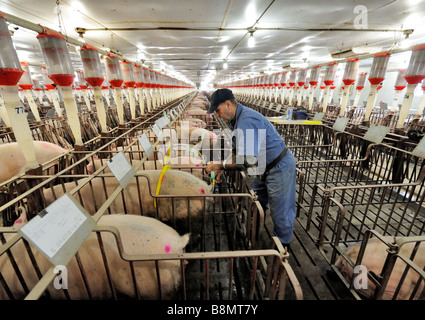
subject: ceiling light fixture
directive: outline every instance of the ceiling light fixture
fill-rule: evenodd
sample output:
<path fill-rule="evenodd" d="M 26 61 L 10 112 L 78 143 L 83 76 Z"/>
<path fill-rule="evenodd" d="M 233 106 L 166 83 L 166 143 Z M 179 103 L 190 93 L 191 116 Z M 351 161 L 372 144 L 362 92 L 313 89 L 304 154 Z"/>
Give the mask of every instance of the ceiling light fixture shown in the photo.
<path fill-rule="evenodd" d="M 227 65 L 226 59 L 223 64 L 223 69 L 227 69 L 228 67 L 228 63 Z"/>
<path fill-rule="evenodd" d="M 380 47 L 364 45 L 364 46 L 353 47 L 351 50 L 356 54 L 371 54 L 380 52 L 382 49 L 382 47 Z"/>
<path fill-rule="evenodd" d="M 308 67 L 308 63 L 304 62 L 305 63 L 290 63 L 289 67 L 295 69 L 300 68 L 306 68 Z"/>

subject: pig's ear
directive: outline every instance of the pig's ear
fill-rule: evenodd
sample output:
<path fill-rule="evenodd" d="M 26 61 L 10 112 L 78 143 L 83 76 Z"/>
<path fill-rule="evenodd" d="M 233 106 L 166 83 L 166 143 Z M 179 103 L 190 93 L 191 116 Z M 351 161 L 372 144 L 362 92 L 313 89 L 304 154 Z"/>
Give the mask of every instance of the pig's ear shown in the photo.
<path fill-rule="evenodd" d="M 186 248 L 184 247 L 188 244 L 190 237 L 190 233 L 188 233 L 180 237 L 179 243 L 181 247 L 182 248 Z"/>

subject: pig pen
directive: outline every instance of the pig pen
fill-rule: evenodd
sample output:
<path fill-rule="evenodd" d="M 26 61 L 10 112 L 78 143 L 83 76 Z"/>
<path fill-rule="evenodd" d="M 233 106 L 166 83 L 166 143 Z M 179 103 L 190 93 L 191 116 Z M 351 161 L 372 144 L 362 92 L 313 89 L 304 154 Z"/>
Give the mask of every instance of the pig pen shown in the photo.
<path fill-rule="evenodd" d="M 302 297 L 300 289 L 289 265 L 286 260 L 287 254 L 276 239 L 272 239 L 269 249 L 254 249 L 256 241 L 249 241 L 245 236 L 257 228 L 254 221 L 259 213 L 258 205 L 250 193 L 234 193 L 232 194 L 217 194 L 203 197 L 205 202 L 208 197 L 214 197 L 215 204 L 209 218 L 203 217 L 204 222 L 201 233 L 201 241 L 197 244 L 190 243 L 186 248 L 186 253 L 178 255 L 164 254 L 129 257 L 123 254 L 130 270 L 136 261 L 155 261 L 156 266 L 160 261 L 173 259 L 181 261 L 182 287 L 173 298 L 178 299 L 224 299 L 272 299 L 279 298 L 293 299 Z M 34 264 L 34 271 L 41 280 L 36 284 L 27 282 L 25 271 L 20 271 L 23 265 L 18 264 L 14 265 L 13 246 L 22 241 L 26 242 L 10 228 L 2 228 L 2 244 L 1 255 L 7 256 L 19 279 L 20 284 L 27 295 L 27 299 L 38 298 L 48 298 L 56 294 L 44 293 L 46 288 L 52 279 L 54 266 L 47 270 L 40 270 L 38 266 Z M 94 217 L 98 217 L 103 214 L 108 214 L 109 205 L 116 201 L 121 201 L 122 193 L 119 188 L 107 197 L 107 202 L 103 203 Z M 81 299 L 89 298 L 97 288 L 89 288 L 90 279 L 84 279 L 88 262 L 81 259 L 77 254 L 76 260 L 81 268 L 80 271 L 86 285 L 87 296 L 77 297 Z M 14 298 L 13 285 L 10 280 L 4 277 L 2 270 L 1 282 L 10 298 Z M 103 232 L 113 233 L 117 239 L 118 249 L 122 247 L 119 236 L 114 230 L 106 228 L 96 228 L 94 232 L 98 232 L 100 240 Z M 105 260 L 104 276 L 109 279 L 114 271 L 114 265 L 109 265 Z M 122 296 L 111 286 L 111 298 L 124 299 L 130 297 Z M 168 201 L 177 201 L 177 196 L 157 196 Z M 30 257 L 37 251 L 34 247 L 28 253 Z M 156 268 L 157 278 L 162 278 L 158 268 Z M 67 293 L 64 289 L 63 298 L 67 298 Z M 133 278 L 135 287 L 137 293 L 137 282 Z M 192 197 L 188 196 L 187 200 L 189 204 Z M 101 253 L 101 239 L 98 247 Z M 157 298 L 163 298 L 159 289 L 160 294 Z M 32 258 L 33 263 L 38 259 Z M 69 292 L 69 298 L 73 298 Z"/>
<path fill-rule="evenodd" d="M 215 186 L 213 194 L 191 196 L 171 195 L 165 196 L 157 195 L 158 207 L 165 201 L 175 203 L 180 199 L 185 199 L 190 206 L 192 200 L 201 198 L 204 204 L 200 236 L 198 242 L 190 242 L 185 253 L 179 255 L 161 254 L 128 256 L 124 253 L 120 254 L 128 263 L 128 269 L 132 271 L 136 263 L 142 261 L 154 261 L 156 278 L 158 282 L 158 298 L 165 298 L 160 285 L 161 274 L 159 266 L 161 261 L 175 260 L 180 261 L 181 287 L 173 298 L 182 299 L 302 299 L 302 291 L 294 274 L 287 260 L 288 255 L 277 240 L 271 237 L 258 241 L 262 210 L 251 191 L 246 188 L 244 177 L 229 174 L 225 183 Z M 55 277 L 54 266 L 50 265 L 47 269 L 40 268 L 35 257 L 37 249 L 26 250 L 36 276 L 37 282 L 28 281 L 22 265 L 13 257 L 13 247 L 22 242 L 26 248 L 30 247 L 22 237 L 11 227 L 3 227 L 1 231 L 2 245 L 0 255 L 7 260 L 18 280 L 11 283 L 4 275 L 4 271 L 0 272 L 0 281 L 7 298 L 21 298 L 14 294 L 13 283 L 21 287 L 27 299 L 47 299 L 56 297 L 56 289 L 51 289 L 52 281 Z M 20 194 L 10 202 L 10 207 L 20 203 L 24 205 L 28 196 L 37 192 L 42 198 L 46 189 L 83 178 L 88 178 L 85 184 L 90 185 L 90 180 L 96 178 L 105 179 L 113 176 L 109 173 L 102 173 L 104 168 L 98 168 L 92 176 L 77 170 L 78 174 L 74 174 L 74 170 L 95 154 L 99 156 L 102 151 L 91 152 L 87 151 L 74 151 L 77 160 L 66 169 L 54 175 L 24 176 L 24 180 L 38 180 L 34 187 Z M 121 201 L 125 203 L 122 186 L 106 195 L 106 201 L 98 204 L 93 200 L 96 211 L 93 217 L 98 220 L 102 215 L 113 214 L 110 210 L 112 203 Z M 123 296 L 115 289 L 111 281 L 114 267 L 105 260 L 102 269 L 103 275 L 110 285 L 111 298 L 121 299 L 138 298 L 142 295 L 137 288 L 138 283 L 133 272 L 134 297 Z M 75 259 L 84 284 L 84 299 L 95 298 L 96 288 L 91 288 L 84 262 L 77 253 Z M 94 231 L 99 239 L 99 251 L 102 256 L 102 233 L 112 233 L 117 240 L 119 251 L 122 247 L 119 233 L 110 228 L 96 227 Z M 147 159 L 141 150 L 132 150 L 128 144 L 124 143 L 132 155 L 139 154 L 142 162 Z M 208 216 L 206 210 L 208 199 L 214 199 L 214 204 Z M 62 290 L 60 298 L 73 298 L 71 291 Z M 78 198 L 82 184 L 69 192 Z M 112 145 L 125 138 L 121 136 L 108 142 Z M 112 156 L 114 151 L 105 147 L 105 152 Z M 137 179 L 147 179 L 142 174 L 136 173 Z M 134 140 L 126 138 L 131 145 Z M 190 220 L 190 210 L 188 209 L 188 220 Z M 190 170 L 200 170 L 198 166 Z M 189 226 L 194 221 L 188 221 Z"/>
<path fill-rule="evenodd" d="M 8 181 L 0 182 L 0 205 L 2 206 L 0 220 L 0 225 L 7 226 L 11 226 L 21 213 L 23 208 L 30 214 L 33 212 L 38 212 L 42 209 L 39 204 L 42 201 L 39 192 L 30 193 L 24 201 L 15 201 L 9 205 L 3 206 L 16 198 L 38 183 L 37 179 L 30 179 L 22 178 L 22 176 L 27 177 L 31 175 L 50 175 L 65 172 L 69 174 L 82 174 L 86 173 L 86 163 L 97 156 L 108 159 L 111 155 L 108 150 L 115 150 L 134 141 L 136 136 L 134 132 L 138 127 L 146 127 L 157 119 L 162 116 L 164 111 L 180 106 L 185 107 L 190 99 L 190 94 L 177 99 L 153 112 L 137 122 L 128 122 L 123 125 L 118 126 L 118 121 L 116 108 L 109 108 L 107 125 L 113 126 L 107 133 L 91 137 L 84 138 L 84 147 L 77 150 L 73 149 L 70 144 L 74 139 L 68 123 L 65 119 L 53 118 L 47 118 L 43 119 L 43 123 L 30 122 L 30 130 L 35 141 L 47 141 L 61 146 L 70 151 L 45 163 L 40 163 L 41 167 L 34 171 L 28 172 L 13 178 Z M 12 131 L 6 130 L 1 135 L 1 141 L 4 143 L 16 141 Z M 84 132 L 84 114 L 82 114 L 80 120 L 82 127 L 82 132 Z M 97 120 L 92 115 L 86 119 Z M 75 166 L 70 167 L 74 162 L 79 164 Z"/>
<path fill-rule="evenodd" d="M 366 143 L 363 158 L 313 161 L 300 161 L 297 166 L 299 180 L 297 221 L 313 241 L 325 258 L 351 291 L 356 298 L 361 298 L 353 287 L 353 282 L 348 282 L 334 265 L 341 255 L 352 268 L 363 260 L 353 261 L 343 254 L 345 250 L 361 241 L 368 242 L 366 234 L 372 231 L 377 233 L 376 237 L 383 236 L 399 237 L 406 240 L 415 236 L 423 236 L 424 230 L 425 212 L 423 206 L 424 191 L 423 186 L 424 170 L 421 158 L 412 154 L 413 145 L 407 142 L 403 144 L 403 149 L 398 148 L 401 142 L 394 143 L 394 139 L 390 138 L 390 142 L 379 144 Z M 413 263 L 415 255 L 397 256 L 398 252 L 387 239 L 385 245 L 394 250 L 391 256 L 381 258 L 391 260 L 393 264 L 398 257 L 406 263 L 406 275 L 411 267 L 416 273 L 418 288 L 410 295 L 398 294 L 400 289 L 394 291 L 394 295 L 390 296 L 386 290 L 388 279 L 392 279 L 390 283 L 394 285 L 390 267 L 380 269 L 375 276 L 369 274 L 375 286 L 374 292 L 367 295 L 368 298 L 382 299 L 380 298 L 423 298 L 423 292 L 417 293 L 424 279 L 420 271 L 424 266 Z M 395 287 L 403 288 L 405 279 L 401 277 Z M 418 247 L 422 240 L 410 240 L 418 242 Z"/>
<path fill-rule="evenodd" d="M 337 132 L 328 125 L 301 126 L 290 124 L 274 124 L 297 159 L 297 216 L 294 227 L 294 239 L 289 249 L 289 261 L 303 289 L 304 299 L 336 299 L 340 300 L 363 299 L 423 299 L 423 266 L 420 259 L 424 254 L 421 248 L 424 216 L 423 215 L 422 158 L 413 156 L 411 152 L 417 143 L 389 132 L 381 144 L 375 144 L 362 138 L 365 130 L 361 127 L 352 127 L 346 132 Z M 368 233 L 373 233 L 373 240 L 378 240 L 384 253 L 380 259 L 382 263 L 377 270 L 373 264 L 368 275 L 371 292 L 363 292 L 353 287 L 358 274 L 343 274 L 346 269 L 351 269 L 371 258 L 361 250 L 356 262 L 356 257 L 347 253 L 347 249 L 367 244 L 369 240 Z M 415 282 L 413 289 L 406 295 L 405 286 L 413 278 Z M 412 247 L 418 247 L 417 251 L 405 251 Z M 266 225 L 269 216 L 265 213 Z"/>

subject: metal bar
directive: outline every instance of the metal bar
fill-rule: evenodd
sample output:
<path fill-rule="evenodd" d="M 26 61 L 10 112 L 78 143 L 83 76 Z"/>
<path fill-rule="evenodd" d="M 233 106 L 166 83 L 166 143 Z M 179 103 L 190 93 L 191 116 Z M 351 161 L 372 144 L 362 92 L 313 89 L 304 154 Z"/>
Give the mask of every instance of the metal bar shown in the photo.
<path fill-rule="evenodd" d="M 117 299 L 116 292 L 112 282 L 111 275 L 107 259 L 102 240 L 101 235 L 98 231 L 97 233 L 97 237 L 101 253 L 105 269 L 108 280 L 109 286 L 114 299 L 115 300 Z"/>

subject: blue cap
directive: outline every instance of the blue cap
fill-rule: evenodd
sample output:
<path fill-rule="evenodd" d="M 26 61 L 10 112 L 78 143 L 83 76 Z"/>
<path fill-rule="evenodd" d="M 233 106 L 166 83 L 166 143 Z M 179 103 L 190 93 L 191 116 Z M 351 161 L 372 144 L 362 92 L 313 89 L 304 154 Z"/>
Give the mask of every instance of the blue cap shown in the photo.
<path fill-rule="evenodd" d="M 228 100 L 230 100 L 234 98 L 233 92 L 230 89 L 226 88 L 222 88 L 224 89 L 219 89 L 214 92 L 211 97 L 211 102 L 209 110 L 206 112 L 209 114 L 213 113 L 217 108 L 220 104 Z"/>

